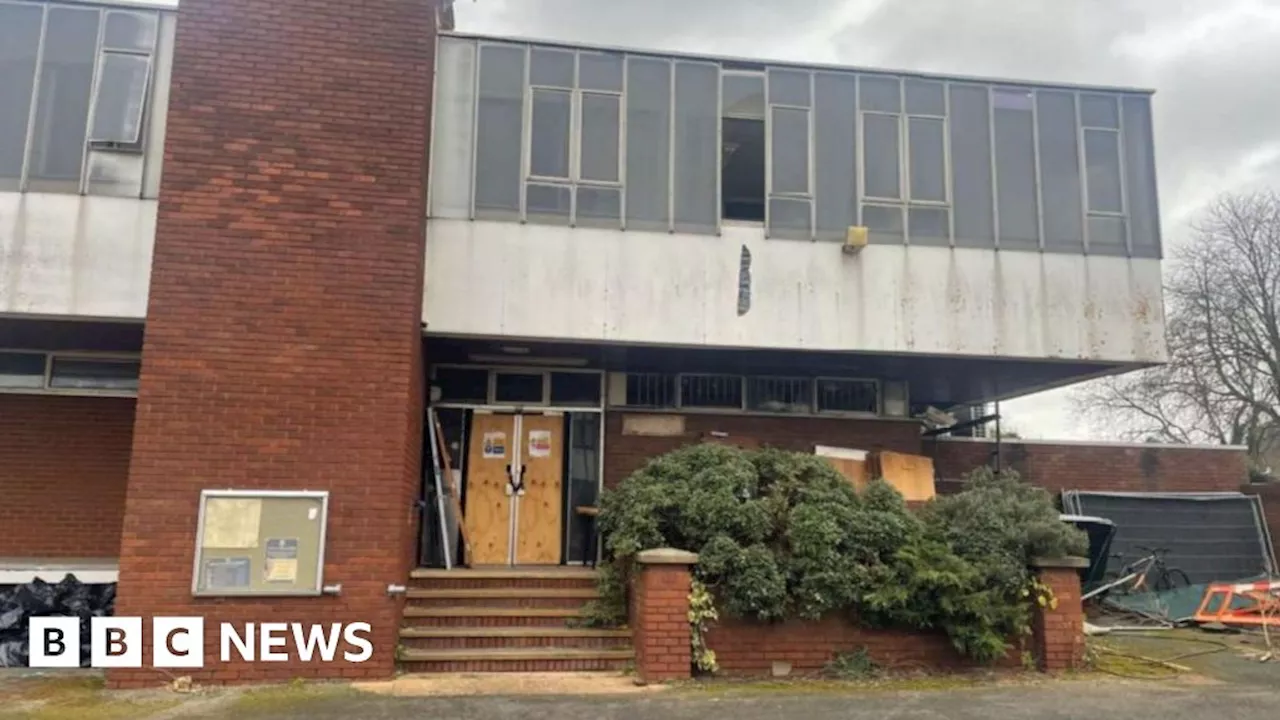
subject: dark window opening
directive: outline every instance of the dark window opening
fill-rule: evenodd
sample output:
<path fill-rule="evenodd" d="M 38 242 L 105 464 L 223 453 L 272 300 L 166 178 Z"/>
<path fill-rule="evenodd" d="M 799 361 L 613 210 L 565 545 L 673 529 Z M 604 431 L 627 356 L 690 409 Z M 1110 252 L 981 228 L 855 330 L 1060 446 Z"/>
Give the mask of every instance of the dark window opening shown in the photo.
<path fill-rule="evenodd" d="M 498 403 L 529 404 L 544 404 L 544 375 L 540 373 L 532 374 L 495 372 L 495 383 L 494 400 Z"/>
<path fill-rule="evenodd" d="M 567 372 L 552 372 L 551 377 L 551 404 L 559 406 L 580 406 L 599 407 L 601 398 L 601 375 L 597 373 Z"/>
<path fill-rule="evenodd" d="M 50 387 L 55 388 L 137 391 L 140 369 L 140 360 L 113 360 L 54 358 L 53 361 L 50 380 Z"/>
<path fill-rule="evenodd" d="M 878 389 L 876 381 L 866 380 L 832 379 L 820 379 L 817 383 L 817 403 L 819 412 L 845 412 L 878 413 Z"/>
<path fill-rule="evenodd" d="M 754 119 L 727 117 L 722 119 L 722 215 L 723 219 L 763 222 L 765 218 L 765 124 L 763 119 Z"/>
<path fill-rule="evenodd" d="M 461 402 L 484 403 L 488 401 L 488 383 L 489 371 L 481 369 L 437 367 L 434 374 L 433 386 L 439 389 L 439 400 L 445 402 Z"/>
<path fill-rule="evenodd" d="M 628 373 L 626 381 L 626 405 L 630 407 L 667 408 L 675 406 L 674 376 L 670 375 L 654 373 Z"/>
<path fill-rule="evenodd" d="M 681 377 L 681 407 L 724 408 L 742 409 L 743 405 L 743 384 L 741 376 L 731 375 L 686 375 Z"/>

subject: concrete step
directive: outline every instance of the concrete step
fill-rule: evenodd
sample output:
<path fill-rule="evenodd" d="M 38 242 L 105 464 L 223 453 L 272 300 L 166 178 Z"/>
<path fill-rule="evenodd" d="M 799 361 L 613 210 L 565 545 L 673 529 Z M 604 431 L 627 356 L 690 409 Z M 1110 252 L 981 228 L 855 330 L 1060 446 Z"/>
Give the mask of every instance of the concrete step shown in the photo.
<path fill-rule="evenodd" d="M 571 621 L 582 617 L 581 608 L 505 608 L 462 606 L 423 607 L 407 606 L 405 610 L 403 624 L 407 626 L 463 628 L 470 627 L 567 627 Z"/>
<path fill-rule="evenodd" d="M 412 588 L 407 591 L 408 605 L 418 607 L 482 607 L 505 608 L 578 608 L 588 601 L 599 597 L 595 587 L 567 588 L 519 588 L 497 587 L 493 588 Z"/>
<path fill-rule="evenodd" d="M 630 649 L 544 648 L 522 648 L 518 649 L 474 649 L 428 650 L 405 649 L 400 652 L 399 664 L 404 672 L 558 672 L 604 670 L 622 670 L 632 662 L 635 653 Z"/>
<path fill-rule="evenodd" d="M 400 629 L 400 642 L 405 648 L 426 650 L 473 649 L 570 648 L 625 649 L 630 648 L 631 632 L 626 629 L 607 629 L 527 626 L 503 627 L 442 627 L 416 626 Z"/>

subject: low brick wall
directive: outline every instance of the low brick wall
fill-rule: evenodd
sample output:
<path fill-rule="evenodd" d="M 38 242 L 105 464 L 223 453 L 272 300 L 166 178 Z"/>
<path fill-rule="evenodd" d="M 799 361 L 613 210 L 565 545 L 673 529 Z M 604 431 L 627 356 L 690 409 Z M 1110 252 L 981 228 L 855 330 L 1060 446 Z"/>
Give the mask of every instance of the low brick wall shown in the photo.
<path fill-rule="evenodd" d="M 1014 469 L 1026 480 L 1056 493 L 1066 489 L 1102 491 L 1175 492 L 1236 491 L 1247 476 L 1247 458 L 1244 449 L 1194 446 L 1122 444 L 1118 443 L 1057 443 L 1038 441 L 1003 441 L 1001 445 L 1001 466 Z M 954 480 L 981 466 L 990 464 L 995 445 L 993 441 L 961 439 L 940 440 L 924 442 L 924 454 L 933 457 L 939 476 L 945 480 Z"/>
<path fill-rule="evenodd" d="M 974 666 L 973 662 L 960 655 L 943 633 L 900 630 L 876 630 L 858 626 L 851 617 L 833 614 L 816 621 L 793 620 L 777 624 L 734 619 L 718 621 L 706 633 L 706 646 L 714 651 L 721 674 L 743 676 L 771 676 L 774 662 L 790 663 L 792 675 L 818 672 L 840 653 L 866 649 L 873 662 L 888 669 L 946 670 Z M 696 555 L 670 550 L 651 550 L 641 554 L 629 609 L 635 647 L 637 676 L 641 682 L 680 680 L 691 676 L 692 657 L 688 620 L 690 578 Z M 1036 569 L 1040 582 L 1050 588 L 1058 601 L 1052 606 L 1033 609 L 1033 634 L 1025 646 L 1043 671 L 1056 672 L 1080 667 L 1084 657 L 1083 612 L 1077 562 Z M 1000 665 L 1015 666 L 1021 662 L 1022 646 L 1014 648 Z M 669 557 L 673 554 L 685 557 L 683 564 L 671 563 Z M 645 560 L 647 554 L 663 558 L 652 562 Z"/>
<path fill-rule="evenodd" d="M 795 620 L 772 624 L 730 619 L 719 622 L 707 633 L 708 645 L 715 653 L 721 672 L 728 675 L 749 676 L 771 675 L 774 662 L 790 663 L 793 675 L 819 672 L 838 654 L 866 648 L 869 656 L 878 666 L 891 669 L 955 669 L 971 664 L 958 653 L 944 634 L 888 630 L 876 630 L 862 627 L 850 618 L 840 615 L 832 615 L 816 621 Z"/>

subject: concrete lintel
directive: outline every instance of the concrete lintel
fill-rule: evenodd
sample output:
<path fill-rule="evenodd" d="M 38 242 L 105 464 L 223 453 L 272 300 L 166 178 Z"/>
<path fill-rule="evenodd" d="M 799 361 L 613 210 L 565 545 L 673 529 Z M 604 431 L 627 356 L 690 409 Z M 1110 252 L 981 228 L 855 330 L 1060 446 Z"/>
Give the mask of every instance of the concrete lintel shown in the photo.
<path fill-rule="evenodd" d="M 698 555 L 692 552 L 671 548 L 658 548 L 640 551 L 636 557 L 637 562 L 647 565 L 695 565 L 698 560 Z"/>

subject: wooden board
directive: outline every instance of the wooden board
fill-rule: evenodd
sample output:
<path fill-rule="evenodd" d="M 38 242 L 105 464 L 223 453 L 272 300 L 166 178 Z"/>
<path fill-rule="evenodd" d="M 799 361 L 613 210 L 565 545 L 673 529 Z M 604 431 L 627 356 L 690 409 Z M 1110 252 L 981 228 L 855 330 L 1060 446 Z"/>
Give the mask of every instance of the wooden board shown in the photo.
<path fill-rule="evenodd" d="M 520 441 L 521 461 L 524 466 L 524 494 L 519 500 L 516 557 L 516 563 L 522 565 L 559 564 L 561 557 L 564 438 L 564 417 L 560 415 L 524 415 L 521 419 Z"/>
<path fill-rule="evenodd" d="M 883 451 L 878 456 L 880 475 L 903 495 L 905 500 L 914 502 L 932 499 L 936 495 L 934 466 L 931 458 L 922 456 Z"/>
<path fill-rule="evenodd" d="M 474 413 L 472 419 L 466 478 L 465 532 L 471 552 L 471 564 L 476 565 L 510 564 L 510 536 L 511 500 L 506 491 L 509 479 L 508 466 L 513 464 L 516 420 L 516 416 Z"/>
<path fill-rule="evenodd" d="M 860 492 L 865 488 L 870 477 L 867 465 L 867 452 L 855 449 L 825 446 L 815 446 L 815 454 L 823 458 L 852 484 L 856 491 Z"/>

